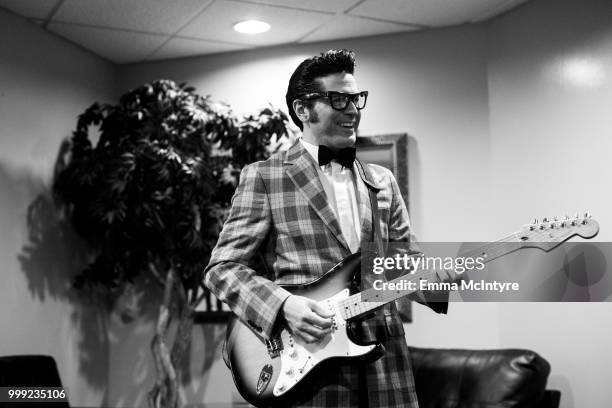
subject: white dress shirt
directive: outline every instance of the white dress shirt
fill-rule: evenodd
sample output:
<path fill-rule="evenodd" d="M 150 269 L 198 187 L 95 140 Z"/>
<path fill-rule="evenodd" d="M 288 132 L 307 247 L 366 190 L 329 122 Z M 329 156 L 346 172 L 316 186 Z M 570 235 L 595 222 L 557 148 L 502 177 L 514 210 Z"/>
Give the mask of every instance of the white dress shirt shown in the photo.
<path fill-rule="evenodd" d="M 330 204 L 339 222 L 342 233 L 351 251 L 355 252 L 359 249 L 361 232 L 360 224 L 359 209 L 357 201 L 355 179 L 355 163 L 352 169 L 345 168 L 334 160 L 328 164 L 323 166 L 318 166 L 318 174 Z M 309 143 L 300 138 L 300 142 L 314 159 L 318 164 L 318 152 L 319 146 Z"/>

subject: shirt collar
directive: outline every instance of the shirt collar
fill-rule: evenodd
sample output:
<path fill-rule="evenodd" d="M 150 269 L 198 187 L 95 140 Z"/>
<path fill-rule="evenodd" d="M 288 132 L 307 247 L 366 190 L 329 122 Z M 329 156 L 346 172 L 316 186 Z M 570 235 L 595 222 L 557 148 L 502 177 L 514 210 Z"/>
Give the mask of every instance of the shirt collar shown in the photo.
<path fill-rule="evenodd" d="M 319 146 L 310 143 L 305 141 L 303 138 L 300 138 L 300 142 L 301 142 L 303 146 L 312 157 L 314 159 L 315 163 L 318 163 L 318 154 Z"/>

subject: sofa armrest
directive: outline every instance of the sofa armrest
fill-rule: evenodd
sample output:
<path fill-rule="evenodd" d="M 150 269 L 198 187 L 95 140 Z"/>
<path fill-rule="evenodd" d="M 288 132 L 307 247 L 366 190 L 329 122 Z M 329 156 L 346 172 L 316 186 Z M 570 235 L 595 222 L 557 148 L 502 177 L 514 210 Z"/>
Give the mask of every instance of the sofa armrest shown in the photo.
<path fill-rule="evenodd" d="M 56 364 L 53 357 L 42 355 L 14 355 L 0 357 L 0 387 L 62 387 L 62 385 Z M 69 408 L 68 402 L 33 402 L 31 403 L 20 403 L 15 405 L 19 408 L 28 408 L 32 407 L 39 408 L 43 406 L 46 408 Z"/>
<path fill-rule="evenodd" d="M 505 408 L 518 407 L 524 408 L 531 407 L 538 408 L 558 406 L 559 394 L 547 394 L 545 388 L 550 369 L 549 363 L 534 351 L 515 349 L 493 350 L 429 349 L 411 347 L 410 350 L 420 408 L 451 408 L 501 407 Z"/>

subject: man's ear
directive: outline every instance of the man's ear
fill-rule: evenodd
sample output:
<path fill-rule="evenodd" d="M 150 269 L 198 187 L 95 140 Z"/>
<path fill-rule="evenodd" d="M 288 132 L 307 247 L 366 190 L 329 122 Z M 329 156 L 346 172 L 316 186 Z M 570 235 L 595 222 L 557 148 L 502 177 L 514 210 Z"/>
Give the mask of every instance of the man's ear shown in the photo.
<path fill-rule="evenodd" d="M 308 108 L 302 100 L 297 99 L 293 101 L 293 107 L 294 111 L 299 119 L 304 123 L 308 123 L 309 118 L 310 116 L 310 112 Z"/>

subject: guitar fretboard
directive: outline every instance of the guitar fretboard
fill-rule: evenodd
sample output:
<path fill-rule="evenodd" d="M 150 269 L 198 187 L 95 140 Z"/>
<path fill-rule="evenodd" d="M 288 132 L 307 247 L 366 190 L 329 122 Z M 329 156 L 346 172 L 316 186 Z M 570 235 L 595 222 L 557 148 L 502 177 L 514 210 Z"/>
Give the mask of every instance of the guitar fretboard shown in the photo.
<path fill-rule="evenodd" d="M 459 274 L 449 270 L 418 270 L 394 279 L 389 283 L 414 282 L 415 289 L 386 290 L 379 290 L 372 288 L 353 295 L 339 302 L 338 307 L 343 318 L 347 320 L 359 317 L 381 307 L 390 302 L 419 291 L 419 281 L 424 280 L 431 282 L 452 282 L 458 280 Z M 507 254 L 526 247 L 534 247 L 534 242 L 537 242 L 537 247 L 547 251 L 553 248 L 574 235 L 572 231 L 563 231 L 558 229 L 551 233 L 551 229 L 541 228 L 535 228 L 524 233 L 514 233 L 498 241 L 490 243 L 475 249 L 463 252 L 459 257 L 483 257 L 483 263 L 487 263 Z M 551 224 L 550 228 L 554 229 L 555 225 Z"/>

